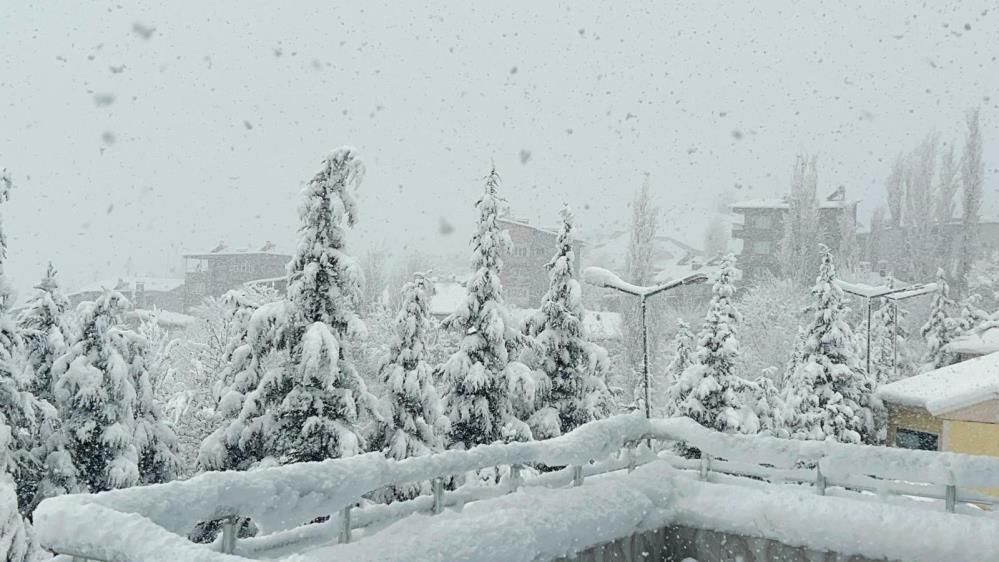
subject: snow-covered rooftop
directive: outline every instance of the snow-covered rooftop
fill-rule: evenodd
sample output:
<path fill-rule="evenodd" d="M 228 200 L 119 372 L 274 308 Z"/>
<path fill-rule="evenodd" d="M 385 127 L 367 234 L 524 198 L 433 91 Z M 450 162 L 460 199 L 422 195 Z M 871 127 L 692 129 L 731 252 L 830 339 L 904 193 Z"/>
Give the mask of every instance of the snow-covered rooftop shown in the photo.
<path fill-rule="evenodd" d="M 735 203 L 730 206 L 732 210 L 745 209 L 789 209 L 789 202 L 783 198 L 771 198 L 769 199 L 760 199 L 743 201 Z M 834 201 L 823 200 L 819 202 L 819 208 L 826 209 L 846 207 L 858 204 L 860 200 Z"/>
<path fill-rule="evenodd" d="M 999 351 L 999 328 L 991 328 L 979 333 L 973 333 L 958 337 L 945 346 L 945 351 L 971 355 L 986 355 Z"/>
<path fill-rule="evenodd" d="M 128 313 L 126 317 L 139 319 L 141 321 L 155 318 L 158 325 L 167 328 L 184 328 L 198 320 L 194 317 L 186 314 L 164 310 L 137 309 Z"/>
<path fill-rule="evenodd" d="M 193 258 L 219 256 L 260 254 L 271 255 L 291 255 L 292 252 L 269 241 L 256 246 L 250 245 L 245 245 L 237 247 L 233 247 L 223 242 L 220 243 L 213 248 L 207 251 L 197 251 L 189 252 L 184 254 L 184 258 Z"/>
<path fill-rule="evenodd" d="M 120 291 L 133 291 L 139 283 L 143 284 L 145 292 L 169 292 L 184 286 L 184 278 L 134 277 L 108 279 L 94 282 L 83 286 L 69 294 L 72 295 L 83 293 L 98 292 L 102 292 L 106 289 L 112 289 Z"/>
<path fill-rule="evenodd" d="M 435 293 L 431 299 L 430 306 L 430 311 L 432 315 L 439 316 L 446 316 L 452 314 L 464 300 L 467 294 L 465 286 L 455 281 L 435 282 Z"/>
<path fill-rule="evenodd" d="M 889 403 L 926 409 L 931 415 L 939 415 L 976 404 L 986 400 L 999 398 L 999 353 L 994 353 L 938 369 L 879 387 L 877 394 L 881 399 Z"/>

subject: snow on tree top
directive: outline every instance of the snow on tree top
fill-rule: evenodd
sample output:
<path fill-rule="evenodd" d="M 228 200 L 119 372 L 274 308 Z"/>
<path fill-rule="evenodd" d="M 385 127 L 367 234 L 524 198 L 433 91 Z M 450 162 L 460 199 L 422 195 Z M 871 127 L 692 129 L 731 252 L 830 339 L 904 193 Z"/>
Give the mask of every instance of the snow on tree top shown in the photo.
<path fill-rule="evenodd" d="M 889 403 L 912 407 L 923 408 L 933 415 L 938 415 L 953 411 L 992 399 L 999 399 L 999 354 L 990 354 L 881 386 L 877 391 L 877 396 Z"/>

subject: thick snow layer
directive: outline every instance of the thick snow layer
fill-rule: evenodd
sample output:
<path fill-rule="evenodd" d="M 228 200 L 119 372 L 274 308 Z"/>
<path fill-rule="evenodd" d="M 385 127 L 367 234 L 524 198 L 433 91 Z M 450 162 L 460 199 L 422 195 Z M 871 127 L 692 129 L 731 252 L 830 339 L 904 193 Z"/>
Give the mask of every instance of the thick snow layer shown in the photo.
<path fill-rule="evenodd" d="M 430 300 L 430 311 L 433 316 L 447 316 L 455 313 L 461 304 L 463 304 L 467 296 L 467 289 L 463 284 L 452 281 L 438 282 L 434 284 L 434 293 Z"/>
<path fill-rule="evenodd" d="M 483 467 L 517 464 L 583 465 L 587 474 L 599 467 L 627 466 L 628 459 L 620 454 L 620 446 L 650 436 L 665 440 L 682 440 L 716 458 L 768 469 L 793 469 L 816 462 L 831 482 L 853 482 L 874 475 L 882 479 L 975 487 L 996 487 L 999 480 L 999 458 L 727 434 L 710 431 L 687 419 L 647 420 L 635 414 L 589 423 L 564 436 L 545 441 L 489 445 L 397 461 L 375 454 L 241 472 L 206 473 L 185 481 L 86 495 L 70 495 L 44 500 L 34 514 L 39 543 L 58 552 L 88 554 L 106 559 L 223 561 L 235 559 L 189 543 L 183 537 L 197 522 L 232 515 L 249 516 L 272 538 L 251 539 L 263 549 L 299 535 L 330 536 L 316 526 L 279 534 L 358 502 L 363 494 L 393 483 L 425 481 L 439 475 L 462 474 Z M 775 486 L 750 492 L 742 487 L 719 491 L 718 484 L 687 481 L 674 485 L 676 471 L 665 462 L 654 462 L 629 475 L 617 472 L 587 479 L 582 489 L 546 490 L 524 483 L 534 490 L 467 504 L 461 514 L 408 516 L 377 534 L 378 539 L 324 549 L 322 553 L 294 560 L 319 560 L 336 555 L 349 560 L 436 559 L 528 560 L 559 556 L 643 529 L 654 529 L 669 523 L 703 525 L 809 546 L 891 559 L 918 560 L 965 559 L 963 549 L 999 548 L 999 528 L 959 515 L 942 513 L 930 528 L 915 517 L 928 518 L 926 511 L 910 516 L 901 507 L 842 503 L 849 500 L 803 495 Z M 964 547 L 945 537 L 938 542 L 954 550 L 930 549 L 931 555 L 912 555 L 904 540 L 881 536 L 885 529 L 916 529 L 968 538 Z M 358 516 L 372 523 L 411 513 L 416 504 L 360 508 Z M 538 477 L 547 484 L 565 484 L 568 470 Z M 843 510 L 863 514 L 841 524 Z M 481 499 L 477 493 L 462 491 L 465 499 Z M 429 498 L 417 498 L 420 507 L 429 507 Z M 671 499 L 681 490 L 678 508 Z"/>
<path fill-rule="evenodd" d="M 642 531 L 674 525 L 713 530 L 774 540 L 788 545 L 879 559 L 916 561 L 973 560 L 999 548 L 999 520 L 915 509 L 908 507 L 827 496 L 791 487 L 760 488 L 701 482 L 661 461 L 645 465 L 628 474 L 618 473 L 587 481 L 581 488 L 555 489 L 532 489 L 467 506 L 461 513 L 450 512 L 435 517 L 419 515 L 396 522 L 377 535 L 349 544 L 324 547 L 287 559 L 296 562 L 339 559 L 356 561 L 461 560 L 531 561 L 557 558 Z"/>
<path fill-rule="evenodd" d="M 883 401 L 904 406 L 923 408 L 933 415 L 937 415 L 972 405 L 986 400 L 999 398 L 999 354 L 994 353 L 948 366 L 879 387 L 877 394 Z"/>
<path fill-rule="evenodd" d="M 583 314 L 583 330 L 585 335 L 592 340 L 616 340 L 621 338 L 623 333 L 623 318 L 621 314 L 616 312 L 585 310 Z M 538 313 L 538 309 L 530 308 L 526 309 L 510 308 L 512 318 L 519 326 Z"/>
<path fill-rule="evenodd" d="M 595 286 L 614 289 L 637 296 L 644 296 L 653 294 L 665 289 L 684 284 L 702 282 L 707 280 L 707 275 L 702 272 L 692 274 L 682 279 L 674 280 L 658 285 L 643 287 L 626 282 L 613 272 L 599 267 L 587 267 L 583 272 L 583 280 L 587 283 Z"/>
<path fill-rule="evenodd" d="M 953 340 L 944 346 L 944 350 L 951 353 L 957 353 L 973 355 L 985 355 L 999 351 L 999 328 L 991 328 L 979 333 L 977 332 L 958 337 Z"/>
<path fill-rule="evenodd" d="M 741 201 L 730 205 L 733 210 L 744 209 L 789 209 L 789 201 L 785 198 L 773 198 L 771 199 L 761 199 Z M 859 201 L 855 200 L 845 201 L 834 200 L 834 201 L 823 200 L 819 202 L 819 207 L 824 209 L 846 207 L 857 204 Z"/>

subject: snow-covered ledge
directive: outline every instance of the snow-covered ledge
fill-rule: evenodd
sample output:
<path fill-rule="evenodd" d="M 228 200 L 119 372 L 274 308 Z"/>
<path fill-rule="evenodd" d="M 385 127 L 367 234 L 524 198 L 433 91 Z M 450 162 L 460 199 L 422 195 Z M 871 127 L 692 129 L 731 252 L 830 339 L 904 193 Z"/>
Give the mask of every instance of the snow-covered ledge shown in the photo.
<path fill-rule="evenodd" d="M 736 436 L 712 432 L 687 419 L 647 420 L 638 415 L 624 415 L 587 424 L 567 435 L 546 441 L 487 445 L 467 451 L 451 451 L 396 462 L 375 453 L 317 463 L 303 463 L 248 472 L 211 472 L 188 480 L 88 495 L 67 495 L 43 501 L 35 513 L 35 525 L 42 545 L 57 552 L 104 560 L 157 561 L 228 561 L 245 559 L 216 552 L 207 546 L 190 543 L 185 537 L 197 522 L 238 515 L 252 518 L 265 534 L 291 529 L 355 503 L 366 493 L 391 484 L 424 481 L 492 466 L 542 463 L 552 466 L 581 466 L 617 455 L 623 445 L 647 438 L 686 441 L 707 454 L 730 463 L 742 463 L 775 473 L 807 465 L 820 466 L 822 477 L 845 486 L 874 475 L 880 482 L 906 481 L 967 488 L 983 488 L 999 486 L 999 458 L 819 442 L 795 441 L 757 436 Z M 964 525 L 965 516 L 942 513 L 954 525 Z M 483 503 L 497 506 L 497 498 Z M 566 489 L 565 494 L 583 493 Z M 669 509 L 666 503 L 656 509 Z"/>

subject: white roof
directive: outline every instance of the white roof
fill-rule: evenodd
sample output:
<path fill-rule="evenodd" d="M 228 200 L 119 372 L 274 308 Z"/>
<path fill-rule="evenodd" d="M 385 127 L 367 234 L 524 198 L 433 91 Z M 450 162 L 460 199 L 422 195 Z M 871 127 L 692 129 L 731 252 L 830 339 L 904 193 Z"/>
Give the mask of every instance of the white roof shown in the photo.
<path fill-rule="evenodd" d="M 999 399 L 999 354 L 993 353 L 881 386 L 876 393 L 881 399 L 889 403 L 926 409 L 931 415 L 938 415 L 960 409 L 992 399 Z"/>
<path fill-rule="evenodd" d="M 431 314 L 437 316 L 446 316 L 452 314 L 464 300 L 467 294 L 465 286 L 457 282 L 435 282 L 435 293 L 431 299 L 430 306 Z"/>
<path fill-rule="evenodd" d="M 120 291 L 126 291 L 130 292 L 135 289 L 137 283 L 143 283 L 145 292 L 167 292 L 175 290 L 183 286 L 185 282 L 183 278 L 130 277 L 129 277 L 123 278 L 107 279 L 91 283 L 79 288 L 71 294 L 87 293 L 94 292 L 102 292 L 106 289 L 114 289 Z"/>
<path fill-rule="evenodd" d="M 958 337 L 945 346 L 945 350 L 952 353 L 959 353 L 973 355 L 985 355 L 999 351 L 999 328 L 991 328 L 980 333 L 973 333 Z"/>
<path fill-rule="evenodd" d="M 733 209 L 785 209 L 789 208 L 789 204 L 787 200 L 783 198 L 772 198 L 770 199 L 763 199 L 749 200 L 735 203 L 730 206 Z M 834 201 L 823 200 L 818 202 L 821 209 L 846 207 L 855 205 L 860 202 L 856 200 L 840 201 L 838 200 Z"/>
<path fill-rule="evenodd" d="M 163 327 L 174 327 L 183 328 L 195 322 L 197 318 L 181 313 L 164 310 L 137 309 L 127 313 L 126 316 L 130 318 L 135 318 L 141 321 L 155 318 L 157 324 Z"/>

